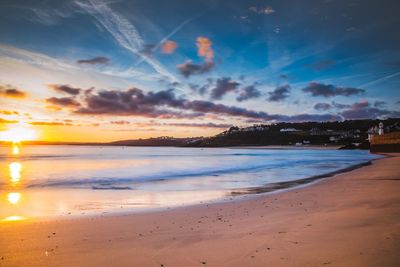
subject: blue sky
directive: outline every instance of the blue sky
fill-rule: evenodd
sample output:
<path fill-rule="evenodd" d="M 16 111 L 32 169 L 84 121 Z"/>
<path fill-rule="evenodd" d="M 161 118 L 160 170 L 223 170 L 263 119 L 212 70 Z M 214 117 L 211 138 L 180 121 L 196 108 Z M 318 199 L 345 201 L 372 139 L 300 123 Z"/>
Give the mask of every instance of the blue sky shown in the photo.
<path fill-rule="evenodd" d="M 400 6 L 396 1 L 340 1 L 336 0 L 290 1 L 143 1 L 76 0 L 72 1 L 1 1 L 0 8 L 0 92 L 2 105 L 8 110 L 16 110 L 30 114 L 28 122 L 58 122 L 68 120 L 87 126 L 88 114 L 95 117 L 100 125 L 109 124 L 117 118 L 127 122 L 123 127 L 140 126 L 136 136 L 142 136 L 151 125 L 155 135 L 164 127 L 169 135 L 168 125 L 183 125 L 193 129 L 185 134 L 212 134 L 231 124 L 244 125 L 255 122 L 352 119 L 399 117 L 400 53 L 400 36 L 397 32 L 400 22 L 397 11 Z M 127 103 L 122 97 L 137 98 L 137 93 L 117 95 L 115 101 L 101 99 L 103 91 L 125 93 L 131 88 L 138 88 L 145 102 L 129 99 Z M 65 91 L 56 90 L 50 85 L 65 86 L 81 89 L 82 94 L 72 95 Z M 13 88 L 27 94 L 23 97 L 15 97 L 7 91 Z"/>

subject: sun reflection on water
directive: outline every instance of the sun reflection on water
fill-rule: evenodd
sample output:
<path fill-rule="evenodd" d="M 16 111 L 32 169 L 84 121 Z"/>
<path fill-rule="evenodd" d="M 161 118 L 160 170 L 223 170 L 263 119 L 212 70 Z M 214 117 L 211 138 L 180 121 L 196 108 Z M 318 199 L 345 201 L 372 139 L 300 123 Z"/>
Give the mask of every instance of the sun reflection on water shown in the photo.
<path fill-rule="evenodd" d="M 12 147 L 12 154 L 15 155 L 19 155 L 20 153 L 20 148 L 18 144 L 16 143 L 14 143 Z"/>
<path fill-rule="evenodd" d="M 18 204 L 19 200 L 20 202 L 21 197 L 21 193 L 15 192 L 10 192 L 12 193 L 8 193 L 7 198 L 9 202 L 10 203 L 14 205 Z"/>
<path fill-rule="evenodd" d="M 21 178 L 22 164 L 18 162 L 13 162 L 9 164 L 9 175 L 10 173 L 11 182 L 14 184 L 20 182 Z"/>
<path fill-rule="evenodd" d="M 8 216 L 1 219 L 0 217 L 0 222 L 11 222 L 25 220 L 26 218 L 25 216 L 15 215 L 16 212 L 18 214 L 20 209 L 20 204 L 22 197 L 22 193 L 15 191 L 19 188 L 19 184 L 21 181 L 22 173 L 22 165 L 19 161 L 15 161 L 8 164 L 9 184 L 10 189 L 14 191 L 6 193 L 6 197 L 2 198 L 9 204 L 7 209 L 9 214 L 3 214 Z M 19 157 L 20 153 L 20 147 L 19 143 L 14 142 L 11 146 L 11 154 L 15 157 Z M 14 216 L 9 213 L 13 214 L 14 212 Z"/>

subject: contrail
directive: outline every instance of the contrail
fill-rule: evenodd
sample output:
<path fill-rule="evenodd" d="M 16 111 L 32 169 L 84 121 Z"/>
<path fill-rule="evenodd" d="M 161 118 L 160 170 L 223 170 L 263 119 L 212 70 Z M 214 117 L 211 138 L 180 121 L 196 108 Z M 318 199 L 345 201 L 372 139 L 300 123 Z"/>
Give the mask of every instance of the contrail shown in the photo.
<path fill-rule="evenodd" d="M 167 70 L 156 60 L 148 56 L 141 53 L 140 51 L 144 44 L 144 42 L 137 30 L 127 19 L 122 16 L 118 15 L 105 3 L 94 0 L 89 0 L 88 3 L 84 3 L 79 0 L 75 1 L 78 6 L 91 15 L 108 31 L 121 46 L 138 56 L 149 65 L 160 75 L 172 82 L 179 82 L 177 78 Z"/>
<path fill-rule="evenodd" d="M 154 51 L 158 49 L 161 45 L 171 37 L 177 33 L 179 31 L 187 24 L 194 20 L 195 19 L 196 19 L 201 16 L 199 15 L 198 15 L 184 21 L 184 22 L 179 25 L 172 31 L 158 42 L 158 43 L 152 50 Z M 140 65 L 143 61 L 143 59 L 141 59 L 134 65 L 136 66 Z"/>
<path fill-rule="evenodd" d="M 396 73 L 391 74 L 375 80 L 364 84 L 359 87 L 367 87 L 386 80 L 400 75 L 400 72 L 396 72 Z"/>
<path fill-rule="evenodd" d="M 191 22 L 201 16 L 199 15 L 198 15 L 184 21 L 184 22 L 179 25 L 172 31 L 167 35 L 156 45 L 155 49 L 159 47 L 166 41 L 171 37 L 177 33 L 179 31 L 187 24 Z"/>

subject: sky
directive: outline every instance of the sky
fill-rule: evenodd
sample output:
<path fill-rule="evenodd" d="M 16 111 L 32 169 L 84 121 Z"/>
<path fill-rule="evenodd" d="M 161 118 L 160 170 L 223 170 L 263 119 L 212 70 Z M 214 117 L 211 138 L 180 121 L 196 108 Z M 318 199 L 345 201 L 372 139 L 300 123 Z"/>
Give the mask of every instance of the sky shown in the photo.
<path fill-rule="evenodd" d="M 0 4 L 0 134 L 18 127 L 35 132 L 38 139 L 53 141 L 107 141 L 164 136 L 186 137 L 214 135 L 233 125 L 246 126 L 262 123 L 309 121 L 328 121 L 375 118 L 400 117 L 400 22 L 398 1 L 334 0 L 271 0 L 265 1 L 235 0 L 152 0 L 103 0 L 37 1 L 2 0 Z"/>

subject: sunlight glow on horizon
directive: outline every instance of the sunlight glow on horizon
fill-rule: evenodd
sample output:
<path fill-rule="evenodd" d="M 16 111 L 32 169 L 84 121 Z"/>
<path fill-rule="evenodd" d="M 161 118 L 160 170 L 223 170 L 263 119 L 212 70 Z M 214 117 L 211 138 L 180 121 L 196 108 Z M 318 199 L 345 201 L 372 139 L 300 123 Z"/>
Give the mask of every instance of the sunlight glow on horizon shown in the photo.
<path fill-rule="evenodd" d="M 23 141 L 37 140 L 38 136 L 38 132 L 32 128 L 29 124 L 22 122 L 21 122 L 16 125 L 12 127 L 11 127 L 7 130 L 0 132 L 0 141 L 7 141 L 11 142 L 16 143 Z M 13 154 L 17 154 L 19 153 L 15 153 Z M 14 153 L 14 148 L 13 151 Z"/>

